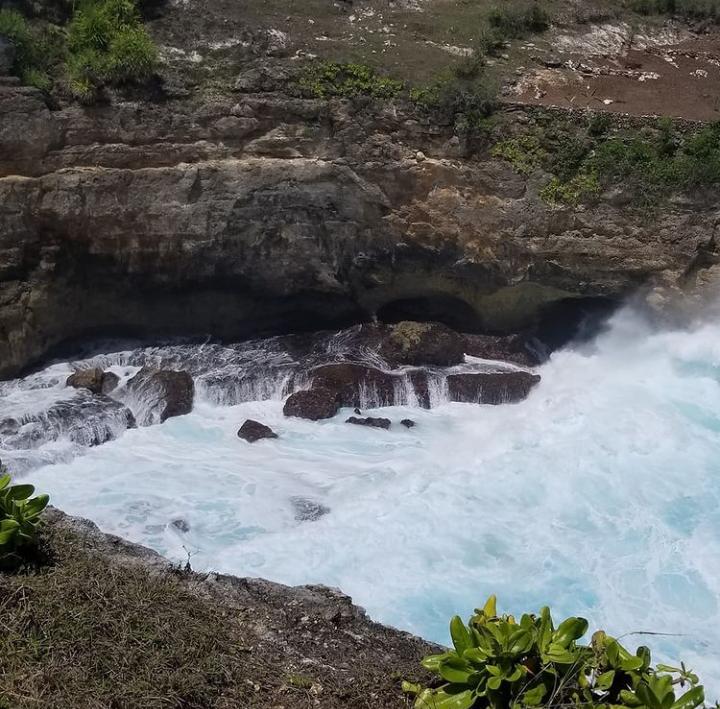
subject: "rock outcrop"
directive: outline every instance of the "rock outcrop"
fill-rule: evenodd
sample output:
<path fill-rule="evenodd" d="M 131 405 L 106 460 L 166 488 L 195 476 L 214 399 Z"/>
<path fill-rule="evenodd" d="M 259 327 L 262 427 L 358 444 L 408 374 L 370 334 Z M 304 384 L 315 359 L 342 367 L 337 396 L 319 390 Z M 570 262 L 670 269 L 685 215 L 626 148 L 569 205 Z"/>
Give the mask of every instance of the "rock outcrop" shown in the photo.
<path fill-rule="evenodd" d="M 496 405 L 508 403 L 515 403 L 526 399 L 533 387 L 540 382 L 541 376 L 522 371 L 515 372 L 489 373 L 472 373 L 452 374 L 447 377 L 448 397 L 453 401 Z"/>
<path fill-rule="evenodd" d="M 67 386 L 75 388 L 85 388 L 95 394 L 108 393 L 116 388 L 120 378 L 115 374 L 111 372 L 105 372 L 100 368 L 91 368 L 89 369 L 81 369 L 69 376 L 66 382 Z"/>
<path fill-rule="evenodd" d="M 332 418 L 339 410 L 341 403 L 336 392 L 322 387 L 317 387 L 307 390 L 303 390 L 293 393 L 284 404 L 283 412 L 285 416 L 299 417 L 315 421 L 325 419 Z"/>
<path fill-rule="evenodd" d="M 169 418 L 188 414 L 192 409 L 194 397 L 194 381 L 187 371 L 158 370 L 147 367 L 143 367 L 127 384 L 127 393 L 135 404 L 135 409 L 139 412 L 138 425 L 150 425 L 156 423 L 162 423 Z"/>
<path fill-rule="evenodd" d="M 392 326 L 389 333 L 382 342 L 380 354 L 389 362 L 396 365 L 408 365 L 419 366 L 423 365 L 450 366 L 462 363 L 464 359 L 465 343 L 463 336 L 446 326 L 439 323 L 428 323 L 405 321 Z"/>

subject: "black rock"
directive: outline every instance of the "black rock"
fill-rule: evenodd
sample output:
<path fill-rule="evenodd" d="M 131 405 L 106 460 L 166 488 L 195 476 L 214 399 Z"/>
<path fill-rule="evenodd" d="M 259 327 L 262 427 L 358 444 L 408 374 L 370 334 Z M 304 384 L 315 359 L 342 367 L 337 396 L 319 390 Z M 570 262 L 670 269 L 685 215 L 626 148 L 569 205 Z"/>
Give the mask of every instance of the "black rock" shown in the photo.
<path fill-rule="evenodd" d="M 314 521 L 330 512 L 329 508 L 317 502 L 300 497 L 294 497 L 290 499 L 295 512 L 295 519 L 298 521 Z"/>
<path fill-rule="evenodd" d="M 190 531 L 190 524 L 186 520 L 181 518 L 177 518 L 170 522 L 170 526 L 183 533 L 186 533 Z"/>
<path fill-rule="evenodd" d="M 383 418 L 369 417 L 361 418 L 353 416 L 346 420 L 346 423 L 365 426 L 385 429 L 389 429 L 391 422 L 389 419 Z"/>
<path fill-rule="evenodd" d="M 359 416 L 363 414 L 362 413 L 360 409 L 356 407 L 354 410 L 354 413 Z"/>
<path fill-rule="evenodd" d="M 194 383 L 190 374 L 185 371 L 163 370 L 144 367 L 126 384 L 128 391 L 147 404 L 143 419 L 137 422 L 141 425 L 148 425 L 158 422 L 162 423 L 169 418 L 190 413 L 193 407 L 194 395 Z"/>
<path fill-rule="evenodd" d="M 507 403 L 515 403 L 521 401 L 527 397 L 534 386 L 540 381 L 541 377 L 526 371 L 515 371 L 511 372 L 479 373 L 469 373 L 450 375 L 447 379 L 449 398 L 453 401 L 496 405 Z"/>
<path fill-rule="evenodd" d="M 415 421 L 414 421 L 410 419 L 402 419 L 400 423 L 407 428 L 411 428 L 415 426 L 416 425 Z"/>
<path fill-rule="evenodd" d="M 315 387 L 311 389 L 299 391 L 291 395 L 285 403 L 283 410 L 284 415 L 303 418 L 311 420 L 317 420 L 331 418 L 338 412 L 341 404 L 337 392 L 321 387 Z"/>
<path fill-rule="evenodd" d="M 251 443 L 253 443 L 261 439 L 270 438 L 278 438 L 278 435 L 269 427 L 261 423 L 254 420 L 248 419 L 242 425 L 237 434 L 241 438 Z"/>

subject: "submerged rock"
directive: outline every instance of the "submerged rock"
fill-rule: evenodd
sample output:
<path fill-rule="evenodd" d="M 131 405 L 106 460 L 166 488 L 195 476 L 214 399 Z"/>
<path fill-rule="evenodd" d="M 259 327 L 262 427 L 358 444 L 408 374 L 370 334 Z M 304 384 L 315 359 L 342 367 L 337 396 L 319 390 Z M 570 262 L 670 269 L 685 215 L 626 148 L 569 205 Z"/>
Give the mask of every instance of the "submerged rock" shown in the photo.
<path fill-rule="evenodd" d="M 170 522 L 170 526 L 182 533 L 188 533 L 190 530 L 190 524 L 185 519 L 181 518 L 176 518 Z"/>
<path fill-rule="evenodd" d="M 161 423 L 172 417 L 184 415 L 192 411 L 194 396 L 194 381 L 187 371 L 159 370 L 144 367 L 127 384 L 128 393 L 139 403 L 138 420 L 139 425 L 150 425 L 154 423 Z"/>
<path fill-rule="evenodd" d="M 386 429 L 390 429 L 391 422 L 389 419 L 376 417 L 366 417 L 362 418 L 353 416 L 346 420 L 346 423 L 370 427 Z"/>
<path fill-rule="evenodd" d="M 391 364 L 447 366 L 459 364 L 464 361 L 465 342 L 463 336 L 441 323 L 425 323 L 405 321 L 392 326 L 389 333 L 383 340 L 379 353 Z"/>
<path fill-rule="evenodd" d="M 411 419 L 402 419 L 400 423 L 407 428 L 410 428 L 415 427 L 416 423 Z"/>
<path fill-rule="evenodd" d="M 278 434 L 273 431 L 270 427 L 254 420 L 248 418 L 237 432 L 238 437 L 252 443 L 262 439 L 271 438 L 278 438 Z"/>
<path fill-rule="evenodd" d="M 291 502 L 295 512 L 295 519 L 298 521 L 314 521 L 330 512 L 330 508 L 317 502 L 300 497 L 292 497 Z"/>
<path fill-rule="evenodd" d="M 317 420 L 331 418 L 336 415 L 341 405 L 337 393 L 326 388 L 316 387 L 311 389 L 299 391 L 291 395 L 285 403 L 283 410 L 284 415 L 303 418 L 311 420 Z"/>
<path fill-rule="evenodd" d="M 85 388 L 95 394 L 108 393 L 116 388 L 120 378 L 115 374 L 111 372 L 104 372 L 101 368 L 97 368 L 79 369 L 67 378 L 66 385 L 75 388 Z"/>
<path fill-rule="evenodd" d="M 521 401 L 527 397 L 534 386 L 540 381 L 541 377 L 532 373 L 523 371 L 515 372 L 477 373 L 452 374 L 447 377 L 448 397 L 453 401 L 487 404 L 494 404 L 513 403 Z"/>

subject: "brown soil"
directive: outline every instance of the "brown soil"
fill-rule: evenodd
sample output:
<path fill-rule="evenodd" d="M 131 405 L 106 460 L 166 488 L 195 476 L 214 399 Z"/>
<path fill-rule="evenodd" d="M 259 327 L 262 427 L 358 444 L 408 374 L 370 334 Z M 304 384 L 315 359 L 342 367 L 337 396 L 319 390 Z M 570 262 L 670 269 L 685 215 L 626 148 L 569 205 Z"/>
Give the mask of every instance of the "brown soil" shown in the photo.
<path fill-rule="evenodd" d="M 572 52 L 550 52 L 535 58 L 536 67 L 528 69 L 517 83 L 515 97 L 520 103 L 567 108 L 588 108 L 638 116 L 659 115 L 683 118 L 695 121 L 714 121 L 720 119 L 720 31 L 691 37 L 675 43 L 659 46 L 624 48 L 618 55 L 590 56 Z"/>

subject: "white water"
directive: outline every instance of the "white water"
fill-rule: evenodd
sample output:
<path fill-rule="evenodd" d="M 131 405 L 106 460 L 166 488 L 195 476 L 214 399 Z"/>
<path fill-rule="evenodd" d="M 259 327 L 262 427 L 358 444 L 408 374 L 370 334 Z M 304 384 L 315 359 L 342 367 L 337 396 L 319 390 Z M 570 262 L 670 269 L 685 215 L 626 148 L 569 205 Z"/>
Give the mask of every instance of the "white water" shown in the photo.
<path fill-rule="evenodd" d="M 711 697 L 720 696 L 720 328 L 709 324 L 690 332 L 653 333 L 627 311 L 616 317 L 610 331 L 585 350 L 559 352 L 539 370 L 544 378 L 525 403 L 498 407 L 447 403 L 429 411 L 400 407 L 381 410 L 395 423 L 389 432 L 344 424 L 348 411 L 319 423 L 283 418 L 280 399 L 221 407 L 207 400 L 198 402 L 192 414 L 157 426 L 127 431 L 117 440 L 33 470 L 31 478 L 63 510 L 91 518 L 104 529 L 150 546 L 182 562 L 190 549 L 193 567 L 272 579 L 290 584 L 322 583 L 343 588 L 376 619 L 444 643 L 451 614 L 466 615 L 490 593 L 497 593 L 503 609 L 517 613 L 549 603 L 558 617 L 578 613 L 613 634 L 647 631 L 682 634 L 678 637 L 627 637 L 627 645 L 649 644 L 658 658 L 682 659 L 700 673 Z M 271 425 L 281 437 L 250 445 L 236 438 L 236 430 L 248 416 Z M 298 521 L 291 498 L 305 498 L 331 509 L 316 521 Z M 168 524 L 179 517 L 191 524 L 185 535 Z M 396 422 L 409 415 L 419 424 L 409 431 Z M 59 440 L 47 446 L 66 450 Z"/>

